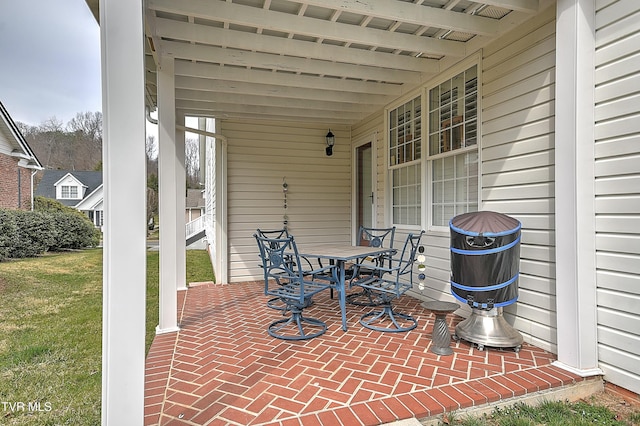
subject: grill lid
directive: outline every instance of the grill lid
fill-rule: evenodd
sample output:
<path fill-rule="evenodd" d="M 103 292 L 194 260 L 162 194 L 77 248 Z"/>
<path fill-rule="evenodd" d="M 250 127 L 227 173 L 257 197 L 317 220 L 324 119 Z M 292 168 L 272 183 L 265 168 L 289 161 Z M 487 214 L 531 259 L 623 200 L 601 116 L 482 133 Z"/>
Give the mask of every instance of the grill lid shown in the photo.
<path fill-rule="evenodd" d="M 520 222 L 516 219 L 498 212 L 487 211 L 465 213 L 454 217 L 450 222 L 450 228 L 461 234 L 475 236 L 479 235 L 486 236 L 499 236 L 509 234 L 518 231 L 521 226 Z"/>

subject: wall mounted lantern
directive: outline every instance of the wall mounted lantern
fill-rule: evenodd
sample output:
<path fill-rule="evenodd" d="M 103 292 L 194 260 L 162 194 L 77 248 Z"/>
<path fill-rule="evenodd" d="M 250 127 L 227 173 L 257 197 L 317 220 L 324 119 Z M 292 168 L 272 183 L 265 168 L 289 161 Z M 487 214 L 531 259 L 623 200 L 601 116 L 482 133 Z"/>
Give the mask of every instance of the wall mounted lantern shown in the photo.
<path fill-rule="evenodd" d="M 325 138 L 327 146 L 325 150 L 327 156 L 331 156 L 333 153 L 333 147 L 335 143 L 335 136 L 331 131 L 330 128 Z"/>

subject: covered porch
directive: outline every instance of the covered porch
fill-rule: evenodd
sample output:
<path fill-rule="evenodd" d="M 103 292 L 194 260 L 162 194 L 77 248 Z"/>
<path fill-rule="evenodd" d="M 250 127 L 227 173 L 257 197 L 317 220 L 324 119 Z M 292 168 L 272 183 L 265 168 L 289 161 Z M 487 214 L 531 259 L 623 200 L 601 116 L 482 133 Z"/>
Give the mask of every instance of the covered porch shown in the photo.
<path fill-rule="evenodd" d="M 340 326 L 340 313 L 337 300 L 329 298 L 329 291 L 316 295 L 314 306 L 305 310 L 311 316 L 325 321 L 329 328 L 324 335 L 307 341 L 287 342 L 270 337 L 266 331 L 267 325 L 282 315 L 267 306 L 262 281 L 231 284 L 193 283 L 179 298 L 180 332 L 156 336 L 147 358 L 145 389 L 145 425 L 312 425 L 316 424 L 377 425 L 404 419 L 422 420 L 469 408 L 479 408 L 523 400 L 574 399 L 591 394 L 603 387 L 600 378 L 584 378 L 553 365 L 555 355 L 526 343 L 517 354 L 511 349 L 480 351 L 464 341 L 452 341 L 454 353 L 446 357 L 430 352 L 434 315 L 422 307 L 419 300 L 409 296 L 402 297 L 396 305 L 399 311 L 412 313 L 418 320 L 418 327 L 407 333 L 380 333 L 363 328 L 357 321 L 367 308 L 349 306 L 347 315 L 349 328 L 345 333 Z M 462 317 L 449 314 L 448 322 L 451 332 Z"/>
<path fill-rule="evenodd" d="M 593 187 L 592 152 L 590 130 L 593 126 L 593 73 L 577 71 L 592 68 L 594 47 L 594 0 L 389 1 L 295 0 L 172 1 L 100 0 L 86 0 L 100 19 L 102 36 L 105 149 L 105 229 L 103 387 L 103 424 L 140 423 L 146 405 L 147 421 L 200 423 L 198 417 L 245 423 L 339 411 L 363 419 L 369 417 L 348 407 L 359 406 L 373 414 L 363 425 L 385 422 L 401 413 L 380 417 L 386 400 L 416 399 L 402 417 L 420 417 L 583 381 L 580 377 L 599 376 L 597 340 Z M 428 353 L 431 322 L 426 312 L 420 313 L 421 323 L 415 332 L 391 337 L 360 332 L 357 309 L 351 311 L 349 333 L 333 327 L 324 337 L 294 346 L 266 340 L 260 316 L 272 315 L 259 293 L 256 245 L 251 236 L 257 227 L 276 228 L 286 224 L 299 242 L 354 242 L 360 218 L 357 210 L 364 200 L 370 202 L 369 218 L 375 227 L 398 225 L 398 237 L 425 229 L 428 279 L 405 296 L 406 308 L 419 313 L 421 300 L 451 300 L 448 221 L 457 210 L 494 210 L 517 217 L 523 224 L 520 301 L 505 313 L 527 342 L 520 353 L 478 351 L 458 342 L 454 356 L 445 361 Z M 199 131 L 208 150 L 203 165 L 208 196 L 208 238 L 219 285 L 188 287 L 185 282 L 184 187 L 184 125 L 186 116 L 215 119 L 215 128 L 203 123 Z M 144 376 L 145 186 L 144 159 L 145 117 L 154 107 L 158 109 L 160 220 L 160 316 L 155 343 L 147 362 L 146 404 Z M 369 355 L 352 347 L 357 339 L 381 352 L 373 365 L 389 373 L 370 383 Z M 370 187 L 359 187 L 359 147 L 370 148 Z M 211 347 L 228 349 L 220 365 L 237 367 L 214 372 L 207 352 Z M 289 408 L 268 387 L 294 388 L 287 402 L 303 400 Z M 296 365 L 277 377 L 265 372 L 285 359 Z M 332 156 L 325 154 L 325 136 L 329 130 L 337 137 Z M 335 309 L 316 312 L 332 325 Z M 307 379 L 282 386 L 283 374 Z M 353 367 L 327 371 L 338 362 L 353 362 Z M 259 388 L 267 396 L 250 399 Z M 332 300 L 313 307 L 326 310 Z M 228 347 L 229 336 L 241 349 Z M 243 344 L 264 344 L 246 350 Z"/>

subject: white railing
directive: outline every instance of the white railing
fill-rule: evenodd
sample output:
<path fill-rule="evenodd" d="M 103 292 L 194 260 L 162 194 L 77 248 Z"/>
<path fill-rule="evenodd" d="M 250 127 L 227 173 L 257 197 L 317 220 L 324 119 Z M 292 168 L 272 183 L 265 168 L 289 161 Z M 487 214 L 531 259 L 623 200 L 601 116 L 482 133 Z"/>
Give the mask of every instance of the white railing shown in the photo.
<path fill-rule="evenodd" d="M 185 233 L 187 238 L 194 235 L 203 230 L 204 230 L 205 226 L 205 219 L 204 215 L 203 215 L 191 221 L 186 224 L 186 231 Z"/>

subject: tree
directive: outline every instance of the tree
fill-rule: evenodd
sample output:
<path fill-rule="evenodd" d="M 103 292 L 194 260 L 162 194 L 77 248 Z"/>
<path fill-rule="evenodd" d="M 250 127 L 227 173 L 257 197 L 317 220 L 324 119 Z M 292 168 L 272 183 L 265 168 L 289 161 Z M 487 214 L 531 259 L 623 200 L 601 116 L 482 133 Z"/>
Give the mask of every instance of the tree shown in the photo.
<path fill-rule="evenodd" d="M 93 170 L 101 167 L 98 165 L 102 157 L 102 114 L 98 112 L 79 113 L 65 127 L 62 122 L 54 116 L 44 121 L 38 126 L 32 126 L 17 122 L 18 127 L 37 157 L 45 168 L 69 170 Z"/>
<path fill-rule="evenodd" d="M 158 212 L 158 175 L 157 145 L 154 136 L 147 136 L 145 147 L 146 157 L 147 179 L 147 224 Z"/>
<path fill-rule="evenodd" d="M 198 139 L 188 138 L 185 141 L 185 166 L 187 178 L 187 188 L 200 188 L 199 175 L 199 143 Z"/>
<path fill-rule="evenodd" d="M 102 156 L 102 116 L 101 112 L 85 112 L 83 113 L 77 113 L 75 118 L 70 121 L 67 126 L 68 132 L 73 135 L 72 150 L 79 155 L 74 155 L 74 162 L 78 169 L 87 170 L 94 168 L 96 163 L 100 161 Z"/>

